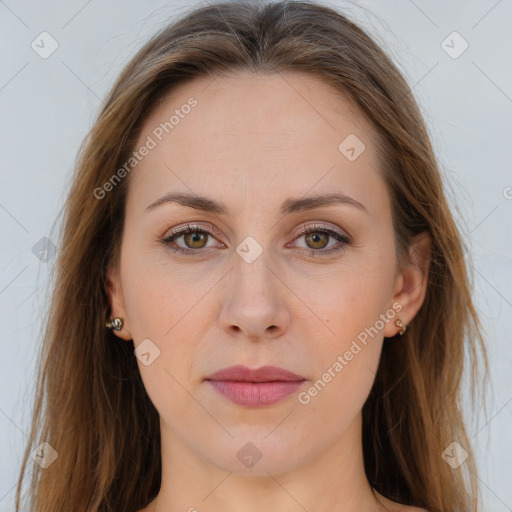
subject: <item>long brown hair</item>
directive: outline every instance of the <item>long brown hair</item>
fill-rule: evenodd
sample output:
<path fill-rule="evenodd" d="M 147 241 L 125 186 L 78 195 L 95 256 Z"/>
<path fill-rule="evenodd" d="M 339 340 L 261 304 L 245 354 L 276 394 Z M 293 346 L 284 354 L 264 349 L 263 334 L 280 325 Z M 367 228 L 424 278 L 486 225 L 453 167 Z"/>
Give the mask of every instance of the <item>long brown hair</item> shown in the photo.
<path fill-rule="evenodd" d="M 363 408 L 363 448 L 366 474 L 371 485 L 384 496 L 400 503 L 424 507 L 433 512 L 478 511 L 477 473 L 463 420 L 461 402 L 463 368 L 469 369 L 474 399 L 480 361 L 488 366 L 480 323 L 473 304 L 464 244 L 446 201 L 444 185 L 422 116 L 408 85 L 388 56 L 364 31 L 332 8 L 304 1 L 272 2 L 220 2 L 196 9 L 157 33 L 129 62 L 114 85 L 94 125 L 80 149 L 65 208 L 51 301 L 43 336 L 32 426 L 20 473 L 16 497 L 16 511 L 20 506 L 22 484 L 31 452 L 45 441 L 59 454 L 55 462 L 45 469 L 32 463 L 32 480 L 27 493 L 30 511 L 136 511 L 148 504 L 158 493 L 161 476 L 159 416 L 145 391 L 133 352 L 133 342 L 122 343 L 104 326 L 110 310 L 104 284 L 108 264 L 118 260 L 128 179 L 122 180 L 100 199 L 96 193 L 129 158 L 147 113 L 176 85 L 200 76 L 212 76 L 239 70 L 270 73 L 298 70 L 311 73 L 346 93 L 372 123 L 380 137 L 381 170 L 391 197 L 397 258 L 400 265 L 405 264 L 413 236 L 427 230 L 433 239 L 425 301 L 403 336 L 386 339 L 372 392 Z M 459 443 L 471 456 L 456 470 L 443 460 L 443 451 L 453 442 Z"/>

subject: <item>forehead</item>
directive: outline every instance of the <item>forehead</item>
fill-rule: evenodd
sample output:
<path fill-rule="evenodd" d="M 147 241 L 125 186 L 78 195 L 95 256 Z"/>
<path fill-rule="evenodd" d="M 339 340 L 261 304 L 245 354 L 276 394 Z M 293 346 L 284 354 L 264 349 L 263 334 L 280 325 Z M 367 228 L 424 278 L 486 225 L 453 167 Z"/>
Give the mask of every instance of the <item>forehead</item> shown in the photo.
<path fill-rule="evenodd" d="M 130 188 L 135 187 L 146 203 L 167 190 L 200 193 L 207 196 L 209 191 L 223 191 L 223 196 L 243 192 L 247 199 L 255 190 L 254 200 L 264 198 L 268 201 L 287 195 L 304 195 L 314 188 L 316 193 L 336 190 L 359 197 L 382 193 L 382 182 L 378 170 L 379 165 L 375 141 L 377 136 L 371 124 L 345 95 L 320 78 L 305 73 L 290 72 L 277 74 L 240 73 L 226 76 L 197 78 L 177 86 L 154 108 L 144 122 L 136 147 L 140 148 L 151 139 L 152 148 L 141 161 L 131 176 Z"/>

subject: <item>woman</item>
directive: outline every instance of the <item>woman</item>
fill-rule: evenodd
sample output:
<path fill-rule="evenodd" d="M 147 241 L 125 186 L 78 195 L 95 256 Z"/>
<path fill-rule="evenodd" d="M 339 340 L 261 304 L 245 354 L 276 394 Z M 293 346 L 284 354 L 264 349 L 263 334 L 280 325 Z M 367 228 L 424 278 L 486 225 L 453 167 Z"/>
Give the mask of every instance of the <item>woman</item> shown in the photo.
<path fill-rule="evenodd" d="M 31 511 L 241 511 L 478 511 L 476 472 L 460 409 L 461 377 L 466 350 L 475 379 L 478 347 L 487 365 L 478 318 L 473 307 L 462 242 L 445 197 L 442 181 L 424 123 L 408 85 L 387 56 L 363 31 L 336 11 L 314 3 L 294 2 L 222 3 L 196 9 L 152 38 L 123 70 L 82 149 L 66 207 L 52 306 L 45 336 L 33 425 L 18 484 L 17 509 L 28 456 L 36 460 L 29 497 Z"/>

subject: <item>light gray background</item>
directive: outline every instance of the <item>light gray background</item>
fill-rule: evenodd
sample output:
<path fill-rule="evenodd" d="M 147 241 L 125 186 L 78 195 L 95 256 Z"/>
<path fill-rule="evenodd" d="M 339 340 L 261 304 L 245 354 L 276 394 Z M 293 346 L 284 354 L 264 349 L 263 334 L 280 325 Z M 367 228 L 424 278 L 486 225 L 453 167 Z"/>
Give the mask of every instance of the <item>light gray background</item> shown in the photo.
<path fill-rule="evenodd" d="M 31 248 L 43 237 L 56 237 L 51 228 L 64 199 L 79 145 L 88 131 L 104 97 L 122 67 L 151 34 L 196 1 L 122 1 L 76 0 L 65 2 L 0 0 L 0 31 L 2 62 L 0 69 L 1 147 L 0 188 L 0 335 L 2 350 L 0 361 L 0 424 L 2 457 L 0 463 L 0 511 L 12 511 L 19 463 L 28 433 L 39 331 L 48 301 L 46 289 L 49 265 L 36 257 Z M 328 5 L 340 8 L 366 28 L 388 50 L 413 87 L 424 114 L 448 184 L 448 192 L 473 257 L 474 295 L 487 335 L 493 385 L 487 398 L 488 410 L 469 426 L 476 450 L 487 511 L 498 512 L 512 511 L 511 461 L 512 449 L 512 357 L 509 349 L 512 326 L 512 70 L 512 0 L 453 1 L 399 0 L 350 3 L 332 0 Z M 45 60 L 30 47 L 43 30 L 49 32 L 60 46 Z M 455 30 L 468 42 L 469 48 L 456 59 L 447 54 L 441 43 Z M 461 49 L 461 40 L 446 40 L 454 53 Z"/>

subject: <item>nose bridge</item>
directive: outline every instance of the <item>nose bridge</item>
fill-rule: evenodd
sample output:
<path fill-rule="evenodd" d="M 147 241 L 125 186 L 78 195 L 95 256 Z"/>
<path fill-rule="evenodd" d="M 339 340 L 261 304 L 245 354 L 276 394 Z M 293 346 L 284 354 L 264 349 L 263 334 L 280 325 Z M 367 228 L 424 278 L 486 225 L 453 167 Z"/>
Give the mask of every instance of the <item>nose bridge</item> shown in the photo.
<path fill-rule="evenodd" d="M 286 307 L 281 298 L 278 281 L 269 269 L 273 265 L 269 260 L 270 251 L 266 249 L 252 235 L 244 239 L 236 248 L 236 254 L 234 254 L 234 266 L 230 276 L 221 316 L 222 328 L 230 330 L 243 331 L 248 338 L 257 339 L 268 336 L 269 332 L 276 333 L 285 331 L 288 317 L 286 313 Z"/>
<path fill-rule="evenodd" d="M 272 275 L 267 266 L 271 264 L 269 260 L 270 251 L 261 244 L 252 236 L 247 236 L 236 248 L 236 253 L 234 257 L 235 267 L 233 271 L 231 279 L 233 280 L 231 293 L 238 295 L 237 299 L 251 302 L 256 305 L 257 302 L 274 302 L 275 298 L 274 290 L 275 284 L 271 280 Z"/>

